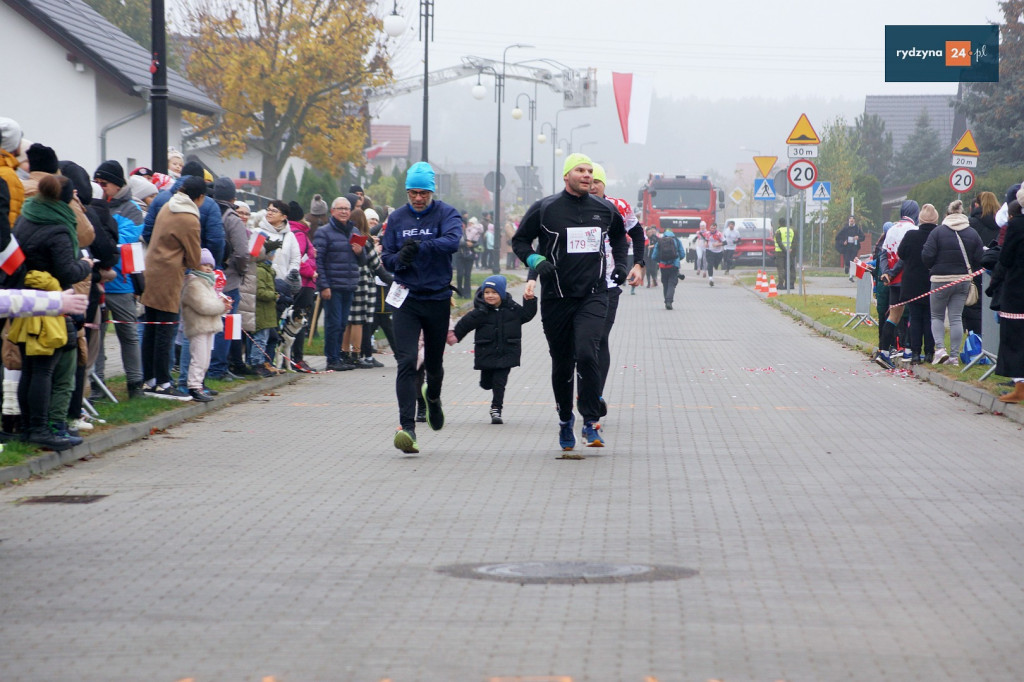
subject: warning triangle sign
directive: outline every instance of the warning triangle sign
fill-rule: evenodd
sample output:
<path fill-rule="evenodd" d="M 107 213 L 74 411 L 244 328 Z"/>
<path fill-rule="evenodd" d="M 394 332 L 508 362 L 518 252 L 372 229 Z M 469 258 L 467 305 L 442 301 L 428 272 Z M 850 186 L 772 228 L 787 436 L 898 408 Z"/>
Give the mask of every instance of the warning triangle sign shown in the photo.
<path fill-rule="evenodd" d="M 762 177 L 767 178 L 775 164 L 778 158 L 777 156 L 754 156 L 753 160 L 762 176 Z"/>
<path fill-rule="evenodd" d="M 967 156 L 979 156 L 979 151 L 976 143 L 970 130 L 966 130 L 954 147 L 952 153 L 956 155 Z"/>
<path fill-rule="evenodd" d="M 817 134 L 813 128 L 806 114 L 801 114 L 795 126 L 787 139 L 786 144 L 800 144 L 815 145 L 820 144 L 820 140 Z"/>

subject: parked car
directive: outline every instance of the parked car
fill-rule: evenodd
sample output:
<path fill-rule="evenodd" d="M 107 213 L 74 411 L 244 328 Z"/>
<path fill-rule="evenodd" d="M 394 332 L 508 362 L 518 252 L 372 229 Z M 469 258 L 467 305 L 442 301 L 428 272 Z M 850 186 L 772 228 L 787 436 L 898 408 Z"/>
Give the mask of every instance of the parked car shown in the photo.
<path fill-rule="evenodd" d="M 773 265 L 775 248 L 772 222 L 770 218 L 735 218 L 734 221 L 739 235 L 739 239 L 734 256 L 734 263 L 761 264 L 763 244 L 765 251 L 766 265 Z"/>

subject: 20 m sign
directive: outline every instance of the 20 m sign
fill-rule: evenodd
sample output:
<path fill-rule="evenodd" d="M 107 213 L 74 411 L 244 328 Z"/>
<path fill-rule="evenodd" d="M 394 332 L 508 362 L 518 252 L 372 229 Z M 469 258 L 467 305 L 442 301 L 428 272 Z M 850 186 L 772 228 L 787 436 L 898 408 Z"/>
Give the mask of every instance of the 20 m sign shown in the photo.
<path fill-rule="evenodd" d="M 814 163 L 807 159 L 798 159 L 790 164 L 787 171 L 787 176 L 790 184 L 796 188 L 802 190 L 811 187 L 818 177 L 818 172 Z"/>

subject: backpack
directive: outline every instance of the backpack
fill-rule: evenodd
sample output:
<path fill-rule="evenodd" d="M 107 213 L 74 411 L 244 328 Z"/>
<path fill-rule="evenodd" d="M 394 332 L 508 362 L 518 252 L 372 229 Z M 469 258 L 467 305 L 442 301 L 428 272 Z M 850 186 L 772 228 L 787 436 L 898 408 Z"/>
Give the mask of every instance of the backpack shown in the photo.
<path fill-rule="evenodd" d="M 658 259 L 660 264 L 674 264 L 679 256 L 678 244 L 675 236 L 664 236 L 659 239 L 658 246 Z"/>

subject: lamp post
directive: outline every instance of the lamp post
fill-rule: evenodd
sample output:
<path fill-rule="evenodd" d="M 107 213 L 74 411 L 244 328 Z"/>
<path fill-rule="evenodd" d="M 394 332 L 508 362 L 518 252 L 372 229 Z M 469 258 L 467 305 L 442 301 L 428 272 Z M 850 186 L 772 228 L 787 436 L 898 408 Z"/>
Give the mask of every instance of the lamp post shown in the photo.
<path fill-rule="evenodd" d="M 590 127 L 591 123 L 586 123 L 573 127 L 570 131 L 569 145 L 568 150 L 570 154 L 573 153 L 573 137 L 576 130 L 585 128 Z"/>
<path fill-rule="evenodd" d="M 532 48 L 532 45 L 517 43 L 505 47 L 503 53 L 501 75 L 495 74 L 496 82 L 497 118 L 496 149 L 496 166 L 494 187 L 495 205 L 493 214 L 494 224 L 494 244 L 491 255 L 492 272 L 497 275 L 500 271 L 500 232 L 502 224 L 501 219 L 501 205 L 500 201 L 501 193 L 501 134 L 502 106 L 504 99 L 504 87 L 507 52 L 514 48 Z"/>
<path fill-rule="evenodd" d="M 522 97 L 526 97 L 528 101 L 528 115 L 530 123 L 530 155 L 529 174 L 527 190 L 524 194 L 524 198 L 527 204 L 532 203 L 533 195 L 534 163 L 534 130 L 536 115 L 536 99 L 531 97 L 526 93 L 519 93 L 516 98 L 516 106 L 511 113 L 513 119 L 518 120 L 522 118 L 523 112 L 519 106 L 519 102 Z"/>
<path fill-rule="evenodd" d="M 428 161 L 429 122 L 429 45 L 434 36 L 434 6 L 435 0 L 419 0 L 419 18 L 418 22 L 419 38 L 424 44 L 424 56 L 422 122 L 422 142 L 421 161 Z M 394 0 L 392 14 L 384 18 L 383 27 L 388 36 L 395 37 L 401 35 L 405 29 L 405 21 L 397 12 L 397 0 Z"/>
<path fill-rule="evenodd" d="M 547 137 L 544 132 L 546 125 L 550 133 L 551 137 L 552 157 L 551 169 L 552 179 L 552 194 L 555 193 L 555 153 L 557 134 L 557 129 L 549 122 L 544 122 L 541 126 L 541 131 L 536 138 L 537 142 L 543 144 L 547 141 Z"/>
<path fill-rule="evenodd" d="M 152 0 L 151 6 L 152 74 L 152 87 L 150 92 L 152 168 L 158 172 L 166 173 L 168 157 L 168 131 L 167 108 L 168 96 L 166 62 L 166 32 L 164 0 Z"/>

